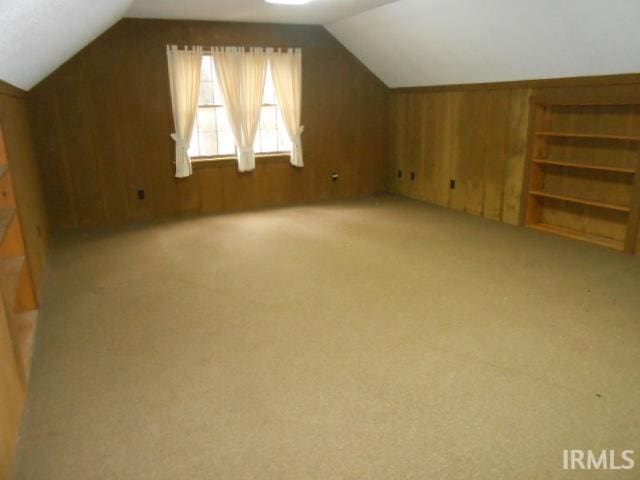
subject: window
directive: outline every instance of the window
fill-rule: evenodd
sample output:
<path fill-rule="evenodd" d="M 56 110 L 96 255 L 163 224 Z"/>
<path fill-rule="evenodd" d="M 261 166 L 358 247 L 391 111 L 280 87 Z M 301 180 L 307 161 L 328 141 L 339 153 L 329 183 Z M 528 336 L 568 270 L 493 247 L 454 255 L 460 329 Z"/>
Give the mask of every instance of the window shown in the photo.
<path fill-rule="evenodd" d="M 199 102 L 196 119 L 189 149 L 189 156 L 193 158 L 203 157 L 234 156 L 236 152 L 235 142 L 227 118 L 222 93 L 215 74 L 213 58 L 209 55 L 203 55 L 201 67 L 201 80 Z M 268 64 L 266 76 L 265 88 L 258 130 L 253 148 L 257 154 L 264 153 L 290 152 L 292 147 L 286 131 L 280 108 L 277 103 L 277 99 L 270 69 Z"/>

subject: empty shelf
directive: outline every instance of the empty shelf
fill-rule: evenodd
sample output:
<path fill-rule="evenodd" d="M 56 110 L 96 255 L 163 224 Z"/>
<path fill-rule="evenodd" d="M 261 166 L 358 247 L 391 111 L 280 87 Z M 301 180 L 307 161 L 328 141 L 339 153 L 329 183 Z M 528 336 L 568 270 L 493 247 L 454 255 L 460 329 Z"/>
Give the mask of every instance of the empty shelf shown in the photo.
<path fill-rule="evenodd" d="M 0 288 L 4 297 L 5 304 L 9 311 L 13 311 L 16 304 L 17 295 L 19 287 L 21 273 L 25 263 L 25 257 L 21 256 L 5 258 L 0 260 Z"/>
<path fill-rule="evenodd" d="M 15 209 L 11 208 L 0 209 L 0 242 L 4 241 L 4 240 L 9 229 L 15 213 Z"/>
<path fill-rule="evenodd" d="M 38 314 L 38 310 L 31 310 L 15 314 L 11 320 L 14 324 L 12 329 L 15 333 L 14 344 L 17 351 L 17 355 L 22 364 L 22 368 L 26 382 L 29 378 L 33 351 L 35 334 Z"/>
<path fill-rule="evenodd" d="M 581 163 L 557 161 L 544 159 L 533 159 L 532 161 L 537 164 L 546 165 L 565 167 L 569 168 L 591 170 L 620 173 L 635 174 L 635 168 L 625 167 L 616 167 L 600 165 L 590 165 Z"/>
<path fill-rule="evenodd" d="M 596 201 L 575 197 L 535 190 L 528 192 L 532 195 L 545 198 L 549 198 L 559 200 L 585 205 L 602 208 L 624 212 L 630 212 L 630 207 Z"/>
<path fill-rule="evenodd" d="M 597 139 L 611 140 L 634 141 L 640 141 L 640 136 L 620 135 L 598 134 L 568 133 L 569 132 L 560 132 L 540 131 L 535 133 L 536 135 L 543 136 L 557 137 L 574 138 Z"/>
<path fill-rule="evenodd" d="M 572 229 L 543 223 L 526 225 L 529 227 L 544 232 L 554 234 L 568 238 L 602 246 L 620 251 L 624 251 L 624 242 L 617 240 L 590 234 Z"/>

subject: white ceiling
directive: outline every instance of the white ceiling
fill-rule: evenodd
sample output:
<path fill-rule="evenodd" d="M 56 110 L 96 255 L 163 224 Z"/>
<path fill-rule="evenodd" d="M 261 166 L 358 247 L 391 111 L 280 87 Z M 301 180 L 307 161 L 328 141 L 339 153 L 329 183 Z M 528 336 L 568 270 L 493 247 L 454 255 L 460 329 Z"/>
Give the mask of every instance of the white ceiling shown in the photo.
<path fill-rule="evenodd" d="M 263 0 L 0 0 L 0 78 L 27 91 L 123 16 L 323 24 L 390 87 L 468 83 L 640 72 L 640 0 L 316 0 L 302 7 L 266 5 Z"/>
<path fill-rule="evenodd" d="M 396 87 L 502 81 L 640 72 L 640 0 L 400 0 L 396 2 L 329 24 L 328 29 L 390 87 Z"/>
<path fill-rule="evenodd" d="M 280 5 L 267 4 L 264 0 L 133 0 L 131 7 L 126 15 L 132 17 L 178 19 L 222 20 L 229 21 L 283 23 L 314 24 L 324 24 L 350 16 L 384 4 L 390 3 L 395 0 L 315 0 L 302 6 Z"/>
<path fill-rule="evenodd" d="M 27 91 L 123 16 L 130 4 L 130 0 L 0 0 L 0 79 Z"/>

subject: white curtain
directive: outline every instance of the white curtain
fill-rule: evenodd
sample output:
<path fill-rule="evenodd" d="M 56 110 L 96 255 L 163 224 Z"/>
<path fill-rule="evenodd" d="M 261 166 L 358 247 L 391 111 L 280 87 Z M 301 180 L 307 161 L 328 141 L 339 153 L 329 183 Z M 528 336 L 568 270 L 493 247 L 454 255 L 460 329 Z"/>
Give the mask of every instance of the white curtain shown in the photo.
<path fill-rule="evenodd" d="M 253 48 L 247 51 L 242 47 L 215 48 L 212 53 L 216 72 L 224 99 L 228 119 L 234 137 L 238 153 L 238 167 L 240 171 L 249 171 L 255 169 L 255 153 L 253 147 L 259 123 L 264 91 L 268 55 L 263 49 Z"/>
<path fill-rule="evenodd" d="M 291 164 L 298 167 L 303 167 L 303 156 L 301 138 L 304 128 L 301 124 L 302 57 L 300 49 L 290 49 L 286 52 L 273 52 L 270 57 L 271 71 L 276 92 L 288 135 L 292 143 Z"/>
<path fill-rule="evenodd" d="M 167 46 L 167 54 L 173 115 L 175 132 L 171 134 L 176 146 L 176 156 L 175 160 L 176 170 L 175 176 L 181 178 L 192 174 L 191 162 L 188 152 L 193 128 L 197 112 L 200 84 L 200 80 L 202 53 L 202 47 L 194 47 L 190 50 L 178 50 L 178 46 Z"/>

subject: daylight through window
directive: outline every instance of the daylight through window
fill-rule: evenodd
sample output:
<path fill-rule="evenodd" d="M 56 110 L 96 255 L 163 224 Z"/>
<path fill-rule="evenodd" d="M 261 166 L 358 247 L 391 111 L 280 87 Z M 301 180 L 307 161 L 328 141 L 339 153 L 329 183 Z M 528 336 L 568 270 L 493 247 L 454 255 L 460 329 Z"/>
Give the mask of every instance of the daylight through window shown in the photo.
<path fill-rule="evenodd" d="M 215 72 L 213 58 L 209 55 L 204 55 L 202 61 L 201 81 L 198 110 L 189 150 L 189 156 L 193 158 L 235 156 L 236 150 L 234 139 L 227 118 L 222 93 Z M 291 143 L 285 129 L 281 111 L 278 105 L 270 67 L 267 67 L 265 87 L 259 125 L 254 145 L 255 154 L 286 152 L 291 152 Z"/>

